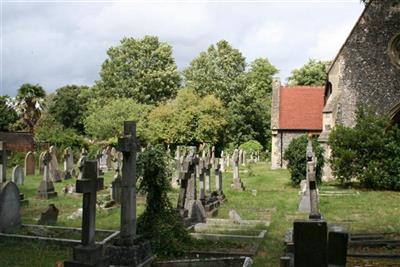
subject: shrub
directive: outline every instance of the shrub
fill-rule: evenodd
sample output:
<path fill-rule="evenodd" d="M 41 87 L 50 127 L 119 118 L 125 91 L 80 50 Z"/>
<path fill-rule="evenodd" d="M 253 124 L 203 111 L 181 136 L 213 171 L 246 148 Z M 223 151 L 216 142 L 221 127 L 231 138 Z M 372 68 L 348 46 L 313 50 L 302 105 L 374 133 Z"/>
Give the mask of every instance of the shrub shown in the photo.
<path fill-rule="evenodd" d="M 152 248 L 158 256 L 176 255 L 183 252 L 187 246 L 191 243 L 191 239 L 179 216 L 178 212 L 173 208 L 171 203 L 168 198 L 168 193 L 171 189 L 167 164 L 167 154 L 164 148 L 160 145 L 153 147 L 149 147 L 143 152 L 139 154 L 137 166 L 138 168 L 138 176 L 141 176 L 139 190 L 147 194 L 147 204 L 144 213 L 138 219 L 138 233 L 147 239 L 151 241 Z"/>
<path fill-rule="evenodd" d="M 377 189 L 389 189 L 400 190 L 400 148 L 398 144 L 400 143 L 400 130 L 397 124 L 391 125 L 390 119 L 385 116 L 380 116 L 371 109 L 367 109 L 363 107 L 359 107 L 356 114 L 356 124 L 354 128 L 345 127 L 339 125 L 330 133 L 329 144 L 332 150 L 330 161 L 333 173 L 342 184 L 346 184 L 352 181 L 358 181 L 362 187 Z"/>
<path fill-rule="evenodd" d="M 250 140 L 240 145 L 239 148 L 243 150 L 249 155 L 253 152 L 261 152 L 263 148 L 263 147 L 258 141 L 254 140 Z"/>
<path fill-rule="evenodd" d="M 293 185 L 297 185 L 300 184 L 301 180 L 306 179 L 306 158 L 307 138 L 306 134 L 299 137 L 294 139 L 293 139 L 286 150 L 284 154 L 284 159 L 289 162 L 287 166 L 291 174 L 291 180 Z M 317 158 L 316 177 L 318 183 L 321 183 L 322 170 L 324 163 L 323 153 L 323 149 L 320 145 L 316 138 L 312 139 L 313 150 Z"/>

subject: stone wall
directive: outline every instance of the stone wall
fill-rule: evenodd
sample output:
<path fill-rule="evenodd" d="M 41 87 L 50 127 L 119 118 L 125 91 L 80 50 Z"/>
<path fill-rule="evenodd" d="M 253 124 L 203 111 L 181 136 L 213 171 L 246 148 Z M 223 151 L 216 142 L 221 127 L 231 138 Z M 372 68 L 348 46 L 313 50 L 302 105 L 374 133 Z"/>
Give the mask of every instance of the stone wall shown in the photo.
<path fill-rule="evenodd" d="M 0 132 L 0 140 L 6 142 L 6 149 L 12 152 L 24 152 L 33 151 L 34 149 L 34 140 L 33 135 L 32 133 L 24 132 Z"/>

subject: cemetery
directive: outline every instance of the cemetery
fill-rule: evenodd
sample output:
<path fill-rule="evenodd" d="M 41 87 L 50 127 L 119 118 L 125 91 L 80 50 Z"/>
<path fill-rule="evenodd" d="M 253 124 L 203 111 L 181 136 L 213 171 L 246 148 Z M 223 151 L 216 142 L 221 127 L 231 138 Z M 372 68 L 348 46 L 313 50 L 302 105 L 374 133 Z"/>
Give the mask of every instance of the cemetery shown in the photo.
<path fill-rule="evenodd" d="M 184 69 L 179 69 L 174 57 L 176 52 L 191 45 L 171 45 L 155 35 L 124 37 L 107 49 L 97 77 L 90 86 L 70 84 L 52 90 L 19 78 L 22 85 L 10 96 L 0 95 L 0 267 L 102 267 L 191 266 L 352 267 L 400 267 L 400 0 L 366 0 L 361 2 L 359 18 L 331 61 L 311 59 L 301 67 L 293 69 L 284 82 L 285 72 L 272 65 L 267 57 L 254 58 L 251 62 L 231 43 L 223 39 L 202 50 Z M 123 7 L 132 12 L 128 3 L 116 3 L 115 8 L 123 18 Z M 261 9 L 270 3 L 259 3 Z M 110 6 L 98 3 L 105 10 Z M 318 3 L 297 3 L 305 6 Z M 326 2 L 336 8 L 337 3 Z M 10 11 L 20 10 L 15 5 Z"/>

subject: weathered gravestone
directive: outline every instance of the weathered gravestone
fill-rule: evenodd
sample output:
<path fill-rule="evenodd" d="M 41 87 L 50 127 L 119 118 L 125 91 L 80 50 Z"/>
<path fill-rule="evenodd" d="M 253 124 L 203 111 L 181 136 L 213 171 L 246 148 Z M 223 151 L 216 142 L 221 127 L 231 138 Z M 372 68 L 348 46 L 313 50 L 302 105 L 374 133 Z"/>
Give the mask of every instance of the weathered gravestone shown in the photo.
<path fill-rule="evenodd" d="M 136 138 L 136 123 L 129 121 L 124 123 L 124 136 L 118 139 L 118 150 L 122 152 L 122 161 L 121 194 L 121 210 L 120 233 L 118 239 L 114 241 L 114 243 L 107 247 L 106 253 L 110 258 L 110 263 L 119 266 L 142 266 L 142 264 L 151 260 L 153 256 L 151 252 L 150 243 L 147 241 L 137 241 L 136 230 L 136 157 L 138 146 L 138 141 Z"/>
<path fill-rule="evenodd" d="M 220 201 L 223 201 L 225 198 L 225 194 L 224 196 L 222 185 L 223 181 L 222 178 L 222 174 L 221 165 L 217 163 L 214 164 L 214 165 L 215 183 L 217 196 Z M 218 160 L 217 158 L 216 160 Z"/>
<path fill-rule="evenodd" d="M 43 179 L 38 189 L 38 195 L 37 193 L 38 198 L 49 199 L 57 196 L 57 192 L 54 191 L 54 185 L 50 177 L 49 165 L 51 160 L 51 156 L 49 152 L 46 152 L 43 157 L 43 161 L 44 169 Z"/>
<path fill-rule="evenodd" d="M 107 149 L 103 149 L 101 153 L 100 160 L 99 159 L 99 164 L 100 170 L 104 172 L 104 171 L 108 171 L 108 165 L 107 167 L 108 158 Z"/>
<path fill-rule="evenodd" d="M 205 190 L 206 186 L 204 177 L 205 171 L 205 160 L 204 158 L 200 158 L 197 165 L 196 166 L 196 172 L 197 178 L 199 181 L 200 189 L 200 193 L 199 197 L 204 206 L 206 202 L 206 200 Z"/>
<path fill-rule="evenodd" d="M 3 182 L 0 186 L 0 232 L 9 233 L 13 232 L 19 228 L 21 224 L 20 211 L 20 195 L 19 190 L 15 183 L 8 181 L 10 182 Z"/>
<path fill-rule="evenodd" d="M 110 192 L 112 201 L 113 200 L 117 203 L 121 203 L 121 188 L 122 184 L 121 180 L 122 180 L 119 169 L 118 168 L 115 172 L 114 178 L 112 182 L 111 181 L 111 185 Z"/>
<path fill-rule="evenodd" d="M 246 151 L 243 150 L 242 155 L 242 166 L 246 166 Z"/>
<path fill-rule="evenodd" d="M 50 177 L 52 181 L 56 182 L 60 182 L 62 181 L 61 172 L 59 171 L 59 167 L 57 157 L 57 153 L 56 148 L 55 146 L 51 146 L 49 150 L 49 152 L 51 156 L 51 160 L 49 163 L 49 167 Z"/>
<path fill-rule="evenodd" d="M 82 240 L 81 244 L 73 249 L 73 260 L 64 262 L 64 267 L 80 267 L 84 266 L 103 267 L 109 266 L 107 259 L 104 257 L 103 246 L 95 243 L 95 231 L 96 223 L 95 225 L 96 213 L 96 192 L 103 189 L 103 178 L 98 178 L 97 164 L 97 160 L 86 160 L 84 163 L 82 177 L 81 179 L 76 181 L 76 193 L 83 193 L 83 205 L 82 228 Z"/>
<path fill-rule="evenodd" d="M 220 166 L 220 168 L 221 172 L 225 172 L 225 163 L 226 165 L 225 160 L 225 158 L 224 151 L 221 151 L 221 157 L 219 162 Z"/>
<path fill-rule="evenodd" d="M 67 147 L 64 151 L 63 157 L 64 159 L 64 179 L 71 179 L 73 176 L 73 170 L 74 166 L 73 155 L 72 149 L 69 147 Z"/>
<path fill-rule="evenodd" d="M 57 223 L 58 215 L 59 215 L 59 211 L 54 204 L 49 204 L 49 205 L 46 211 L 42 212 L 40 218 L 38 222 L 38 225 L 53 225 Z"/>
<path fill-rule="evenodd" d="M 26 154 L 25 159 L 25 169 L 24 167 L 25 172 L 25 176 L 30 175 L 34 175 L 35 173 L 35 161 L 34 154 L 30 151 Z"/>
<path fill-rule="evenodd" d="M 43 158 L 46 152 L 41 152 L 39 156 L 39 174 L 42 175 L 44 174 L 44 169 Z"/>
<path fill-rule="evenodd" d="M 12 173 L 12 180 L 16 185 L 20 185 L 24 184 L 24 172 L 23 168 L 19 165 L 17 165 L 13 168 Z"/>
<path fill-rule="evenodd" d="M 205 157 L 204 160 L 204 170 L 205 188 L 206 194 L 208 194 L 208 196 L 211 192 L 211 170 L 213 166 L 214 162 L 212 162 L 213 159 L 209 157 Z M 215 157 L 214 158 L 215 160 Z"/>
<path fill-rule="evenodd" d="M 239 167 L 239 153 L 238 149 L 235 149 L 235 150 L 232 157 L 233 178 L 233 182 L 231 185 L 231 186 L 234 190 L 243 191 L 244 191 L 244 187 L 242 182 L 240 178 Z"/>
<path fill-rule="evenodd" d="M 82 148 L 80 157 L 77 164 L 79 172 L 78 177 L 78 179 L 81 179 L 82 177 L 84 164 L 87 159 L 87 150 L 84 148 Z"/>
<path fill-rule="evenodd" d="M 8 158 L 7 152 L 5 146 L 5 142 L 1 141 L 0 142 L 0 165 L 1 163 L 0 170 L 0 184 L 6 181 L 7 163 L 7 156 Z"/>

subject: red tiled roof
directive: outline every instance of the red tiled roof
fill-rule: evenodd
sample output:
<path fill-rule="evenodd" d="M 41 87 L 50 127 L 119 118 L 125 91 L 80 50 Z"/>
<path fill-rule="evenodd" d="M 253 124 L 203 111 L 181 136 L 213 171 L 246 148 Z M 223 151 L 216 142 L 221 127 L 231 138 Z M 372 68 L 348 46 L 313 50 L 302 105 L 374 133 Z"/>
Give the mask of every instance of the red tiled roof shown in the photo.
<path fill-rule="evenodd" d="M 322 130 L 322 112 L 324 105 L 324 87 L 298 86 L 294 86 L 292 87 L 282 87 L 280 92 L 279 129 L 290 129 L 313 130 Z"/>

